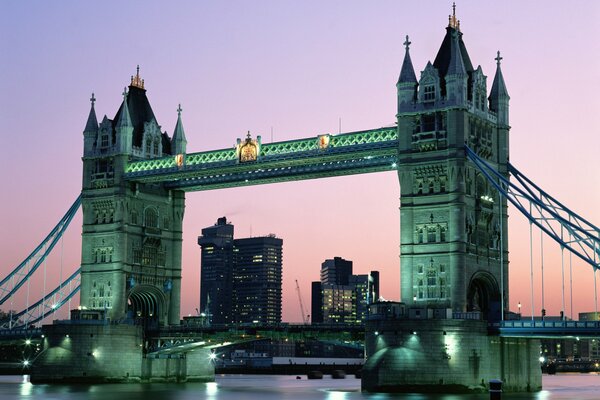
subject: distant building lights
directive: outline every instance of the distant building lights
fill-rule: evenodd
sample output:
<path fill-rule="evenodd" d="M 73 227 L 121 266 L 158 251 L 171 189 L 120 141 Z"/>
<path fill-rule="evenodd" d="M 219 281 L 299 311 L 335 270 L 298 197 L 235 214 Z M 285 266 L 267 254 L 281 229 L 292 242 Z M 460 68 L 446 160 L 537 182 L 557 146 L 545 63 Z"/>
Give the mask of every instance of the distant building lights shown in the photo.
<path fill-rule="evenodd" d="M 68 338 L 69 338 L 69 334 L 65 334 L 65 337 Z"/>
<path fill-rule="evenodd" d="M 30 365 L 30 361 L 29 360 L 25 360 L 22 362 L 24 367 L 26 367 Z"/>
<path fill-rule="evenodd" d="M 376 330 L 374 333 L 375 336 L 378 336 L 379 334 L 378 330 L 377 332 Z"/>
<path fill-rule="evenodd" d="M 216 355 L 214 352 L 211 352 L 209 355 L 209 359 L 212 361 L 216 359 L 217 356 Z"/>
<path fill-rule="evenodd" d="M 30 345 L 31 344 L 31 340 L 30 339 L 26 339 L 25 342 L 26 345 Z"/>
<path fill-rule="evenodd" d="M 539 362 L 542 363 L 546 362 L 545 361 L 545 357 L 541 356 L 539 358 Z"/>
<path fill-rule="evenodd" d="M 397 166 L 397 163 L 395 162 L 393 163 L 392 163 L 391 167 L 394 168 L 398 167 Z"/>
<path fill-rule="evenodd" d="M 413 336 L 414 335 L 417 335 L 417 332 L 416 331 L 412 331 Z"/>

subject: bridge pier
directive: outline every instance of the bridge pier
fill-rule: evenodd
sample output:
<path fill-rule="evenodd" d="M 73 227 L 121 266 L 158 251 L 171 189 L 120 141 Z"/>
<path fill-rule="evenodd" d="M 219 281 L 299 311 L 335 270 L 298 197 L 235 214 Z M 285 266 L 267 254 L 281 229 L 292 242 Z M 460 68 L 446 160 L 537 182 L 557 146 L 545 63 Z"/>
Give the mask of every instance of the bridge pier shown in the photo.
<path fill-rule="evenodd" d="M 143 330 L 140 326 L 121 324 L 111 324 L 106 321 L 94 321 L 90 324 L 70 324 L 66 321 L 42 327 L 43 336 L 43 352 L 32 362 L 31 383 L 64 383 L 68 382 L 105 383 L 148 382 L 214 382 L 214 366 L 209 357 L 210 349 L 197 348 L 191 351 L 175 355 L 157 358 L 144 356 L 144 337 Z"/>
<path fill-rule="evenodd" d="M 485 392 L 489 381 L 497 378 L 504 382 L 503 388 L 505 392 L 541 391 L 541 369 L 539 365 L 539 339 L 507 338 L 488 335 L 487 321 L 477 320 L 437 319 L 394 319 L 369 321 L 367 325 L 365 348 L 367 358 L 362 375 L 362 391 L 374 392 Z"/>

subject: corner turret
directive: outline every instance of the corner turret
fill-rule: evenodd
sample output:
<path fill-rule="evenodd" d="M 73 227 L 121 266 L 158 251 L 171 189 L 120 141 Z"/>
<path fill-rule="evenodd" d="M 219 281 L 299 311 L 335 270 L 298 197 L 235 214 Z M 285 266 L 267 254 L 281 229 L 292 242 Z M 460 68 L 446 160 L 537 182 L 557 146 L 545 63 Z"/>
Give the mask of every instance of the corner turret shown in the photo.
<path fill-rule="evenodd" d="M 446 96 L 448 100 L 456 105 L 465 104 L 467 99 L 467 91 L 468 75 L 463 60 L 460 49 L 459 38 L 458 40 L 459 32 L 455 29 L 451 30 L 450 58 L 448 68 L 445 78 L 446 88 Z"/>
<path fill-rule="evenodd" d="M 510 97 L 506 88 L 501 69 L 501 62 L 502 58 L 499 50 L 495 59 L 497 66 L 495 75 L 489 97 L 489 108 L 493 111 L 497 113 L 498 123 L 505 126 L 509 126 L 509 103 Z"/>
<path fill-rule="evenodd" d="M 182 109 L 180 103 L 177 110 L 178 114 L 178 118 L 172 139 L 172 149 L 174 154 L 186 154 L 186 149 L 187 142 L 184 130 L 181 119 L 181 115 Z"/>
<path fill-rule="evenodd" d="M 117 148 L 117 152 L 121 154 L 130 154 L 132 147 L 133 124 L 131 119 L 127 102 L 128 93 L 126 87 L 123 93 L 123 99 L 122 108 L 117 122 L 115 128 Z"/>
<path fill-rule="evenodd" d="M 410 56 L 409 47 L 411 43 L 408 34 L 404 43 L 405 49 L 405 55 L 397 85 L 398 105 L 398 112 L 403 111 L 412 105 L 413 105 L 416 99 L 418 83 L 416 77 Z"/>
<path fill-rule="evenodd" d="M 92 154 L 94 150 L 94 145 L 98 132 L 98 124 L 94 106 L 96 99 L 93 92 L 90 99 L 91 103 L 91 107 L 87 121 L 83 132 L 84 136 L 84 156 Z"/>

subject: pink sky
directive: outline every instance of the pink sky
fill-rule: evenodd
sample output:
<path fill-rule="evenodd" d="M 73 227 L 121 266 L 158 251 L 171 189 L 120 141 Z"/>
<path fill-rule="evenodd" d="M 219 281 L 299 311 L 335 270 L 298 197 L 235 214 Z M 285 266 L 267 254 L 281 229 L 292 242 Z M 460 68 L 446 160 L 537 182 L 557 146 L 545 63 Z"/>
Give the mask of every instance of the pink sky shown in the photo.
<path fill-rule="evenodd" d="M 44 2 L 0 2 L 0 130 L 5 149 L 0 160 L 0 178 L 5 185 L 0 210 L 0 274 L 5 275 L 39 243 L 77 197 L 81 187 L 83 132 L 92 91 L 96 92 L 98 118 L 114 116 L 122 99 L 121 94 L 139 63 L 154 112 L 163 129 L 172 135 L 180 102 L 190 152 L 230 147 L 249 130 L 269 142 L 272 127 L 275 142 L 337 131 L 340 116 L 343 131 L 354 131 L 394 124 L 396 104 L 395 85 L 403 58 L 404 35 L 411 35 L 411 55 L 417 75 L 436 54 L 445 32 L 452 2 L 432 1 L 397 2 L 318 1 L 204 2 L 91 2 L 65 1 L 55 5 Z M 600 45 L 600 2 L 516 1 L 495 2 L 460 1 L 456 9 L 473 66 L 481 65 L 491 87 L 497 50 L 502 51 L 504 76 L 511 98 L 511 161 L 534 181 L 591 221 L 600 225 L 600 180 L 598 176 L 600 144 Z M 201 230 L 225 215 L 235 224 L 237 237 L 275 233 L 284 240 L 284 321 L 301 321 L 293 280 L 299 281 L 306 306 L 310 304 L 310 281 L 318 279 L 321 261 L 338 255 L 354 261 L 355 272 L 381 271 L 383 297 L 399 300 L 399 184 L 394 172 L 383 173 L 187 194 L 184 229 L 182 314 L 193 313 L 199 301 L 199 250 L 195 240 Z M 513 209 L 510 214 L 510 308 L 522 301 L 524 314 L 530 313 L 528 224 Z M 561 310 L 560 250 L 546 241 L 546 306 L 550 315 Z M 573 258 L 574 283 L 573 312 L 594 310 L 592 268 Z M 80 258 L 81 216 L 77 216 L 64 240 L 63 276 L 76 269 Z M 47 263 L 47 286 L 57 285 L 62 255 L 57 252 Z M 535 233 L 536 314 L 540 310 L 539 237 Z M 566 313 L 570 315 L 568 281 Z M 43 286 L 41 275 L 33 288 Z"/>

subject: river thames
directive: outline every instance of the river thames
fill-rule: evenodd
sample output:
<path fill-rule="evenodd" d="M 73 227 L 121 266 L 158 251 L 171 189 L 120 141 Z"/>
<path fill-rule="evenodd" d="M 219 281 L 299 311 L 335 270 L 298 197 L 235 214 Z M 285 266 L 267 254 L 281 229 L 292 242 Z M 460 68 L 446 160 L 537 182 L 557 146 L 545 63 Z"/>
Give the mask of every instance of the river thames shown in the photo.
<path fill-rule="evenodd" d="M 0 399 L 28 399 L 61 400 L 68 399 L 139 400 L 156 400 L 160 399 L 191 400 L 205 399 L 218 400 L 237 400 L 241 399 L 258 400 L 283 399 L 314 400 L 318 399 L 337 400 L 372 399 L 404 399 L 419 400 L 436 399 L 440 400 L 489 399 L 489 394 L 459 395 L 384 394 L 360 393 L 360 380 L 350 376 L 342 380 L 336 380 L 326 377 L 322 380 L 308 380 L 304 377 L 299 380 L 292 376 L 238 375 L 217 375 L 215 383 L 157 384 L 116 384 L 94 385 L 32 385 L 26 376 L 0 376 Z M 504 394 L 503 399 L 582 399 L 600 399 L 600 374 L 562 374 L 551 376 L 543 375 L 543 391 L 536 393 Z"/>

